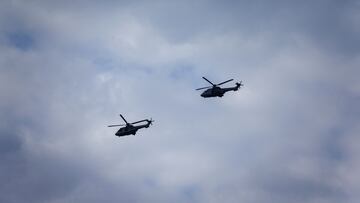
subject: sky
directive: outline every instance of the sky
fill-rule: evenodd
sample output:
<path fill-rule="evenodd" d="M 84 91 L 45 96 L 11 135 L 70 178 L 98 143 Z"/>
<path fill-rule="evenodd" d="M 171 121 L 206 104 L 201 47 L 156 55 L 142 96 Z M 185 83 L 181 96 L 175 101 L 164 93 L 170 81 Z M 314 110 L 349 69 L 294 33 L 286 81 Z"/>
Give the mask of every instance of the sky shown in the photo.
<path fill-rule="evenodd" d="M 0 5 L 0 178 L 0 202 L 14 203 L 113 202 L 233 203 L 243 202 L 252 203 L 266 202 L 275 203 L 356 203 L 360 201 L 360 150 L 358 146 L 360 129 L 360 36 L 360 0 L 270 1 L 261 0 L 221 1 L 202 0 L 102 1 L 1 0 Z M 227 92 L 223 98 L 202 98 L 196 88 L 209 85 L 200 77 L 204 76 L 217 84 L 231 78 L 246 85 L 236 92 Z M 120 112 L 130 122 L 152 117 L 156 122 L 149 128 L 139 130 L 136 136 L 115 137 L 116 129 L 106 125 L 122 123 Z M 233 81 L 222 86 L 234 86 Z"/>

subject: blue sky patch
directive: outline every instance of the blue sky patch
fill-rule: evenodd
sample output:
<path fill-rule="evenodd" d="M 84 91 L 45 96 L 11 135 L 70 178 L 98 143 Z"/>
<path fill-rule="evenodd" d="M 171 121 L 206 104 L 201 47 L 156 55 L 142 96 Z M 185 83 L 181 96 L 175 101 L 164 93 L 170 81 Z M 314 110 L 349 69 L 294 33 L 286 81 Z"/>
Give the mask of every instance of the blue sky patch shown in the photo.
<path fill-rule="evenodd" d="M 9 43 L 10 44 L 15 47 L 23 51 L 26 51 L 34 47 L 35 43 L 34 37 L 30 34 L 26 32 L 22 32 L 20 31 L 18 32 L 12 32 L 7 34 L 6 36 Z"/>

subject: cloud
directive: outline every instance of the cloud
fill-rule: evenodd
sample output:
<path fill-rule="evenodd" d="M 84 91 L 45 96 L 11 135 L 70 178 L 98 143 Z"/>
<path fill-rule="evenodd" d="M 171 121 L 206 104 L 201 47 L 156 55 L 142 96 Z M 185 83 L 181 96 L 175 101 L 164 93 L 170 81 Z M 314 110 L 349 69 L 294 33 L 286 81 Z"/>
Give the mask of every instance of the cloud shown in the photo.
<path fill-rule="evenodd" d="M 193 2 L 144 1 L 132 2 L 88 2 L 80 1 L 70 6 L 64 3 L 5 1 L 0 4 L 0 91 L 1 97 L 0 154 L 0 201 L 8 202 L 167 202 L 357 202 L 358 176 L 357 140 L 359 113 L 357 109 L 360 87 L 357 77 L 359 61 L 358 48 L 357 12 L 359 8 L 356 1 L 299 3 L 254 1 L 224 2 L 203 1 Z M 245 87 L 238 92 L 230 92 L 220 99 L 203 99 L 195 89 L 207 84 L 200 77 L 205 76 L 217 83 L 230 78 L 244 81 Z M 151 128 L 139 130 L 138 135 L 120 138 L 114 136 L 115 129 L 105 127 L 120 122 L 119 112 L 130 121 L 153 117 L 155 124 Z"/>

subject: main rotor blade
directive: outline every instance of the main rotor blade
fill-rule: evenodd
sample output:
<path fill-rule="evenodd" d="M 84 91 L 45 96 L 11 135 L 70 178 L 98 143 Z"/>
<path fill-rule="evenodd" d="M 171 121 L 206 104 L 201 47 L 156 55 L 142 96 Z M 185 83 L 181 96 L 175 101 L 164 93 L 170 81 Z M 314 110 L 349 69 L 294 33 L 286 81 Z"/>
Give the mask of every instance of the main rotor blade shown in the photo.
<path fill-rule="evenodd" d="M 119 124 L 121 125 L 110 125 L 107 127 L 113 127 L 122 126 L 126 126 L 123 124 Z"/>
<path fill-rule="evenodd" d="M 142 120 L 135 122 L 134 122 L 130 124 L 135 124 L 147 121 L 149 120 L 145 119 L 143 120 Z"/>
<path fill-rule="evenodd" d="M 216 84 L 214 84 L 206 78 L 204 77 L 202 77 L 202 78 L 214 86 Z"/>
<path fill-rule="evenodd" d="M 120 114 L 120 117 L 124 120 L 127 125 L 128 123 L 124 117 Z"/>
<path fill-rule="evenodd" d="M 225 81 L 218 84 L 216 85 L 221 85 L 231 81 L 234 79 L 230 79 L 230 80 Z"/>
<path fill-rule="evenodd" d="M 211 86 L 207 86 L 209 87 L 204 87 L 196 89 L 197 90 L 205 89 L 213 87 Z"/>

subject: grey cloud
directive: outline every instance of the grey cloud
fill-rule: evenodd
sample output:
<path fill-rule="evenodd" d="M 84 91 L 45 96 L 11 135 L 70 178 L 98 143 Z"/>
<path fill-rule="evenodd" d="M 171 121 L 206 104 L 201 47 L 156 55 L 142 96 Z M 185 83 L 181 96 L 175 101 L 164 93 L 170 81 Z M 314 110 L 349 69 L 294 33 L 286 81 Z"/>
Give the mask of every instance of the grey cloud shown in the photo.
<path fill-rule="evenodd" d="M 139 7 L 139 15 L 144 17 L 145 21 L 149 19 L 170 39 L 181 40 L 191 40 L 195 37 L 201 38 L 216 35 L 220 35 L 233 32 L 237 32 L 250 38 L 252 36 L 266 34 L 270 35 L 275 42 L 282 44 L 287 43 L 291 43 L 291 36 L 296 35 L 305 35 L 311 38 L 313 43 L 319 44 L 325 49 L 332 51 L 336 54 L 358 52 L 359 46 L 358 32 L 354 28 L 349 22 L 348 14 L 354 13 L 359 9 L 359 5 L 354 1 L 323 1 L 304 1 L 300 2 L 278 1 L 234 1 L 217 2 L 209 1 L 185 2 L 165 2 L 150 3 L 145 7 Z"/>

